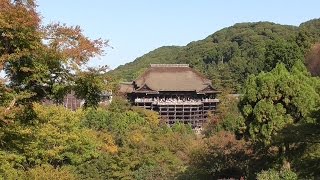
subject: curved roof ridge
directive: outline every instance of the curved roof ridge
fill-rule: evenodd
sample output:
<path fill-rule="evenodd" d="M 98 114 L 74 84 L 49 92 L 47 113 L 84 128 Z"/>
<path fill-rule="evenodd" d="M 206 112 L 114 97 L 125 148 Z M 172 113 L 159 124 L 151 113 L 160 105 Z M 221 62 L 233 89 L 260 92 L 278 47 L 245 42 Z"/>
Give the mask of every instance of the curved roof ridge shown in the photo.
<path fill-rule="evenodd" d="M 150 64 L 150 67 L 189 67 L 189 64 Z"/>

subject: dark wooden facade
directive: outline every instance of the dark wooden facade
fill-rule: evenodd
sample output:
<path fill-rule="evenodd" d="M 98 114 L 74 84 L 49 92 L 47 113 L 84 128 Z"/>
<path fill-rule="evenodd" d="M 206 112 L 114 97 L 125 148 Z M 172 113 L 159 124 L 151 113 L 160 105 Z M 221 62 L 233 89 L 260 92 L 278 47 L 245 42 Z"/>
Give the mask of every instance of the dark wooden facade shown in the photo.
<path fill-rule="evenodd" d="M 84 105 L 85 101 L 82 99 L 78 99 L 75 95 L 74 91 L 72 91 L 66 95 L 63 99 L 62 103 L 61 104 L 57 103 L 52 100 L 45 99 L 41 102 L 45 105 L 54 105 L 52 104 L 58 105 L 62 105 L 66 108 L 74 111 L 80 108 Z M 108 105 L 111 103 L 112 99 L 112 93 L 111 91 L 107 92 L 106 90 L 101 96 L 101 102 L 98 104 L 104 105 Z"/>
<path fill-rule="evenodd" d="M 195 128 L 197 127 L 201 127 L 208 117 L 209 113 L 214 113 L 219 102 L 217 98 L 218 91 L 212 87 L 211 81 L 209 80 L 199 73 L 191 68 L 186 64 L 152 64 L 151 66 L 144 74 L 134 81 L 129 83 L 123 83 L 120 88 L 120 92 L 125 93 L 132 104 L 143 108 L 153 110 L 159 112 L 160 116 L 170 125 L 176 122 L 189 123 Z"/>

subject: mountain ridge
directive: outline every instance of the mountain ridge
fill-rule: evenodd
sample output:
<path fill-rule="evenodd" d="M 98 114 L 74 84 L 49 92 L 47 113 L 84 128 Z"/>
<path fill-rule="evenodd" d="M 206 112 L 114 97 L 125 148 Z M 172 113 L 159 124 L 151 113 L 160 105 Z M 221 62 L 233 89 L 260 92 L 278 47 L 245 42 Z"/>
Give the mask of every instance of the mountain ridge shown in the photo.
<path fill-rule="evenodd" d="M 286 52 L 293 48 L 293 49 L 301 54 L 292 55 L 292 57 L 300 57 L 305 54 L 308 48 L 314 43 L 319 41 L 320 37 L 319 26 L 320 28 L 320 19 L 313 19 L 302 23 L 298 26 L 290 25 L 284 25 L 266 21 L 237 23 L 233 25 L 219 30 L 203 39 L 199 40 L 193 41 L 184 46 L 163 46 L 149 52 L 131 62 L 121 65 L 110 72 L 110 74 L 124 81 L 131 81 L 141 74 L 150 64 L 163 63 L 183 63 L 187 64 L 204 74 L 213 81 L 214 84 L 218 87 L 231 89 L 236 92 L 249 74 L 255 74 L 266 70 L 265 64 L 268 64 L 266 55 L 266 51 L 276 44 L 280 47 L 272 47 L 277 49 L 284 47 L 283 51 Z"/>

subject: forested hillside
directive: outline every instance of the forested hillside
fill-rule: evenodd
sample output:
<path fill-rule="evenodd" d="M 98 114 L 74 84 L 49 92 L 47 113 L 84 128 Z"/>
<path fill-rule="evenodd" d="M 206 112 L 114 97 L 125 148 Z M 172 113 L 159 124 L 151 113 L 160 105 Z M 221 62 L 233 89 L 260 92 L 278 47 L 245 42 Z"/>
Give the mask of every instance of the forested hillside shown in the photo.
<path fill-rule="evenodd" d="M 68 26 L 61 23 L 43 25 L 34 0 L 0 0 L 0 70 L 5 72 L 6 78 L 0 80 L 0 180 L 61 179 L 69 180 L 76 179 L 139 179 L 152 180 L 175 179 L 187 180 L 210 179 L 244 179 L 273 180 L 320 179 L 320 85 L 319 71 L 320 61 L 320 20 L 314 20 L 304 23 L 300 27 L 284 26 L 266 22 L 237 24 L 232 27 L 221 30 L 203 40 L 191 43 L 184 47 L 162 47 L 110 73 L 106 72 L 107 67 L 82 69 L 91 58 L 102 54 L 103 47 L 107 46 L 106 41 L 99 39 L 93 40 L 86 37 L 79 26 Z M 219 97 L 220 103 L 216 112 L 210 115 L 200 135 L 194 133 L 189 124 L 176 123 L 169 127 L 157 112 L 131 106 L 126 99 L 116 96 L 109 105 L 100 104 L 105 91 L 113 87 L 117 80 L 131 80 L 142 72 L 151 63 L 188 63 L 211 78 L 217 86 L 223 90 Z M 64 96 L 73 90 L 77 98 L 85 101 L 83 107 L 75 111 L 68 109 L 61 104 Z M 226 90 L 237 91 L 241 85 L 241 94 L 239 99 L 230 96 Z M 305 63 L 312 73 L 307 70 Z"/>
<path fill-rule="evenodd" d="M 243 23 L 239 23 L 227 28 L 220 30 L 209 36 L 203 40 L 192 42 L 185 46 L 181 47 L 162 47 L 148 53 L 127 64 L 120 66 L 109 73 L 125 81 L 129 81 L 134 79 L 148 67 L 150 63 L 187 63 L 199 71 L 203 73 L 212 80 L 215 86 L 219 88 L 227 88 L 234 92 L 237 92 L 249 74 L 257 74 L 262 71 L 268 71 L 275 67 L 277 62 L 284 62 L 289 68 L 296 59 L 303 60 L 311 45 L 319 40 L 320 36 L 319 28 L 320 20 L 316 19 L 301 24 L 299 27 L 287 25 L 282 25 L 269 22 Z M 286 54 L 284 59 L 278 59 L 281 54 Z"/>

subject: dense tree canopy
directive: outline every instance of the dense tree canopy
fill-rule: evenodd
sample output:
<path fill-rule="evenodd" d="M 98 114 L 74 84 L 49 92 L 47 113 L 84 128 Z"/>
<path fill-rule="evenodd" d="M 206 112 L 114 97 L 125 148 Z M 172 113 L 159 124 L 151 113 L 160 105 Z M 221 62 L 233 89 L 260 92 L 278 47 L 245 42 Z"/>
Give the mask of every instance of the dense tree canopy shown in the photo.
<path fill-rule="evenodd" d="M 84 36 L 79 26 L 69 27 L 62 23 L 43 25 L 34 0 L 0 0 L 0 70 L 4 70 L 7 77 L 0 80 L 0 179 L 214 179 L 218 178 L 257 179 L 320 179 L 319 143 L 320 139 L 319 124 L 320 82 L 318 77 L 311 77 L 302 62 L 307 53 L 307 66 L 317 74 L 318 48 L 316 43 L 320 37 L 319 20 L 313 20 L 303 23 L 298 27 L 280 25 L 266 22 L 237 24 L 219 31 L 200 41 L 193 42 L 183 47 L 164 47 L 157 49 L 110 73 L 106 74 L 99 69 L 89 67 L 85 72 L 83 68 L 91 57 L 102 54 L 106 42 L 100 39 L 92 40 Z M 189 125 L 177 123 L 170 127 L 155 112 L 131 106 L 125 99 L 116 96 L 110 105 L 103 107 L 98 104 L 105 90 L 116 84 L 118 80 L 132 80 L 144 71 L 150 63 L 187 63 L 208 76 L 218 88 L 224 88 L 225 93 L 220 97 L 222 102 L 215 113 L 210 115 L 207 125 L 201 135 L 196 135 Z M 73 89 L 77 97 L 85 100 L 85 108 L 72 111 L 60 106 L 61 99 Z M 243 92 L 239 101 L 236 96 L 229 96 L 228 92 Z M 44 98 L 54 100 L 55 104 L 45 105 L 41 103 Z"/>
<path fill-rule="evenodd" d="M 297 61 L 290 70 L 286 69 L 284 64 L 280 63 L 271 71 L 266 73 L 262 72 L 258 76 L 253 75 L 249 77 L 244 86 L 244 91 L 239 106 L 245 119 L 246 129 L 246 136 L 248 140 L 254 143 L 256 151 L 265 157 L 258 157 L 260 163 L 259 167 L 268 167 L 271 169 L 265 169 L 257 176 L 262 179 L 266 177 L 280 179 L 287 176 L 296 179 L 297 175 L 301 178 L 314 178 L 319 176 L 318 171 L 319 152 L 318 150 L 320 134 L 318 130 L 319 126 L 319 118 L 320 96 L 319 88 L 320 82 L 318 77 L 312 77 L 305 67 L 302 62 Z M 293 169 L 297 174 L 292 174 Z"/>
<path fill-rule="evenodd" d="M 99 103 L 103 100 L 103 96 L 106 95 L 107 91 L 108 91 L 107 86 L 107 79 L 105 76 L 105 72 L 106 74 L 107 67 L 102 67 L 98 68 L 88 68 L 88 70 L 77 73 L 77 76 L 74 78 L 75 80 L 73 89 L 77 98 L 82 99 L 86 102 L 84 102 L 84 107 L 97 107 Z"/>
<path fill-rule="evenodd" d="M 266 143 L 270 143 L 271 137 L 288 124 L 296 123 L 307 119 L 313 111 L 314 112 L 319 106 L 320 97 L 317 91 L 319 87 L 319 80 L 310 76 L 304 66 L 301 62 L 297 62 L 289 72 L 285 67 L 284 64 L 278 64 L 272 71 L 265 73 L 261 73 L 257 76 L 250 76 L 244 86 L 244 95 L 241 101 L 241 108 L 245 118 L 246 118 L 247 130 L 251 138 Z"/>
<path fill-rule="evenodd" d="M 79 70 L 79 66 L 87 62 L 90 58 L 103 53 L 103 48 L 106 42 L 100 39 L 95 40 L 91 40 L 84 36 L 81 30 L 78 26 L 74 27 L 69 27 L 63 24 L 58 24 L 42 25 L 40 17 L 36 10 L 36 5 L 34 1 L 18 1 L 0 0 L 0 68 L 4 70 L 9 81 L 9 87 L 18 93 L 25 92 L 31 95 L 27 98 L 32 101 L 38 101 L 52 94 L 55 86 L 63 84 L 67 84 L 71 77 L 71 72 Z"/>
<path fill-rule="evenodd" d="M 277 24 L 268 22 L 246 23 L 240 23 L 230 27 L 218 31 L 204 39 L 199 41 L 192 42 L 185 46 L 181 47 L 162 47 L 148 53 L 125 65 L 121 66 L 110 72 L 112 75 L 116 76 L 124 81 L 130 81 L 137 77 L 137 73 L 142 73 L 144 69 L 148 67 L 150 63 L 187 63 L 204 74 L 213 81 L 214 86 L 218 88 L 231 89 L 229 91 L 238 92 L 248 76 L 252 73 L 256 75 L 263 70 L 268 71 L 275 67 L 278 61 L 283 62 L 287 68 L 290 68 L 296 60 L 304 60 L 305 53 L 307 53 L 311 45 L 320 40 L 320 34 L 318 29 L 319 19 L 315 19 L 301 24 L 299 27 Z"/>

